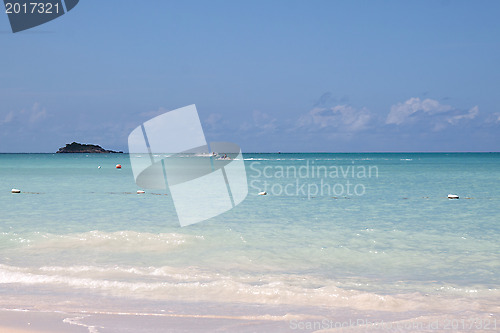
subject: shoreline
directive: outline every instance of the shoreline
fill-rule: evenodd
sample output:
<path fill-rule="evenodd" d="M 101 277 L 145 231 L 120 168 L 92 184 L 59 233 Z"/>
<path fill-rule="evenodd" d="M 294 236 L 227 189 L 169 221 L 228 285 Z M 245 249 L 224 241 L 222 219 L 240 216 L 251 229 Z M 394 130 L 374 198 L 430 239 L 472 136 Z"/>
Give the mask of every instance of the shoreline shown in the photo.
<path fill-rule="evenodd" d="M 331 309 L 320 314 L 295 314 L 273 315 L 269 314 L 253 315 L 232 315 L 226 314 L 210 315 L 182 313 L 142 313 L 83 311 L 84 312 L 35 311 L 6 309 L 0 309 L 0 332 L 4 333 L 104 333 L 129 331 L 146 333 L 155 332 L 282 332 L 361 332 L 373 331 L 386 332 L 413 332 L 417 331 L 448 332 L 454 327 L 450 325 L 464 325 L 459 331 L 490 332 L 500 328 L 500 318 L 492 314 L 480 314 L 449 311 L 437 314 L 417 312 L 402 313 L 380 312 L 360 312 L 344 309 Z"/>
<path fill-rule="evenodd" d="M 281 315 L 269 315 L 264 314 L 252 316 L 221 314 L 157 313 L 111 312 L 93 311 L 71 312 L 7 309 L 0 309 L 0 332 L 11 333 L 77 333 L 84 332 L 91 333 L 120 332 L 125 330 L 137 332 L 179 332 L 204 331 L 245 332 L 262 331 L 285 332 L 289 331 L 289 322 L 293 320 L 297 321 L 306 320 L 318 320 L 318 316 L 289 314 Z"/>

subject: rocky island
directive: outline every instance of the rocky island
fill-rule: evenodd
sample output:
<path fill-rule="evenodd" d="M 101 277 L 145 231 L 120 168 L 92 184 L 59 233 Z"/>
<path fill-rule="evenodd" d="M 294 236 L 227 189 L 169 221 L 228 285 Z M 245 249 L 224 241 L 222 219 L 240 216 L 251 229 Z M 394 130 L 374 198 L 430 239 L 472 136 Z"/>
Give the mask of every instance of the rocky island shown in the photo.
<path fill-rule="evenodd" d="M 87 144 L 82 144 L 75 142 L 74 142 L 70 144 L 66 144 L 66 146 L 59 149 L 56 153 L 123 153 L 122 151 L 118 151 L 106 150 L 101 147 L 97 145 Z"/>

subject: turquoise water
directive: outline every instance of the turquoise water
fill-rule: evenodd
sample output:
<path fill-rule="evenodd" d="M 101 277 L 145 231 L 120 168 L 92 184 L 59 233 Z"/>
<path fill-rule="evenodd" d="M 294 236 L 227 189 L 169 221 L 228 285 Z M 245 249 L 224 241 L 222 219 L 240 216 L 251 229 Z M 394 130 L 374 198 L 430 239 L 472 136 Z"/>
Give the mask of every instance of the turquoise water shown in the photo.
<path fill-rule="evenodd" d="M 201 301 L 283 305 L 290 304 L 336 306 L 361 309 L 384 310 L 434 308 L 454 298 L 457 309 L 470 309 L 469 303 L 460 300 L 474 299 L 484 305 L 498 303 L 500 282 L 500 153 L 437 154 L 410 153 L 368 154 L 244 154 L 250 193 L 245 201 L 230 211 L 204 222 L 180 228 L 169 191 L 151 191 L 138 195 L 127 154 L 0 154 L 0 292 L 11 300 L 26 294 L 50 295 L 59 301 L 77 293 L 79 304 L 96 297 L 118 297 L 124 305 L 127 299 L 150 301 Z M 446 199 L 449 193 L 460 195 L 459 201 Z M 22 189 L 22 194 L 10 194 L 11 187 Z M 269 195 L 259 197 L 258 192 L 265 190 Z M 119 163 L 124 167 L 119 170 L 114 167 Z M 433 302 L 424 300 L 431 295 Z"/>

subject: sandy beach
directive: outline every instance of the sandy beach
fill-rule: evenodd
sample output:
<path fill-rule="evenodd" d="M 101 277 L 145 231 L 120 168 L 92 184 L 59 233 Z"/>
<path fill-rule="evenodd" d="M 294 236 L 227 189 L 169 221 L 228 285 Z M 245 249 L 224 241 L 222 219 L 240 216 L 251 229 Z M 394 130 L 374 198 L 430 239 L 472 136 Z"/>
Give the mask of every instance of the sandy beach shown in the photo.
<path fill-rule="evenodd" d="M 70 333 L 89 332 L 88 328 L 64 323 L 63 321 L 67 316 L 67 314 L 51 312 L 22 311 L 20 310 L 8 310 L 4 309 L 0 311 L 0 332 L 5 333 L 62 333 L 66 332 Z"/>
<path fill-rule="evenodd" d="M 51 312 L 21 311 L 4 310 L 0 312 L 0 320 L 1 324 L 0 333 L 75 333 L 86 332 L 90 333 L 99 332 L 197 332 L 216 331 L 231 332 L 235 331 L 242 332 L 266 331 L 281 332 L 289 332 L 289 320 L 301 320 L 305 317 L 294 315 L 274 316 L 270 315 L 252 316 L 206 315 L 174 314 L 144 314 L 122 313 L 73 313 Z M 311 316 L 309 320 L 315 319 Z"/>
<path fill-rule="evenodd" d="M 218 315 L 116 313 L 72 313 L 0 310 L 1 333 L 76 333 L 83 332 L 94 333 L 139 332 L 274 332 L 354 332 L 444 332 L 491 332 L 496 331 L 497 323 L 493 314 L 473 318 L 473 323 L 471 313 L 463 313 L 461 319 L 455 314 L 445 314 L 437 315 L 418 313 L 399 314 L 378 312 L 364 313 L 360 312 L 356 313 L 343 309 L 330 312 L 323 308 L 322 315 L 311 315 L 299 314 L 242 316 Z"/>

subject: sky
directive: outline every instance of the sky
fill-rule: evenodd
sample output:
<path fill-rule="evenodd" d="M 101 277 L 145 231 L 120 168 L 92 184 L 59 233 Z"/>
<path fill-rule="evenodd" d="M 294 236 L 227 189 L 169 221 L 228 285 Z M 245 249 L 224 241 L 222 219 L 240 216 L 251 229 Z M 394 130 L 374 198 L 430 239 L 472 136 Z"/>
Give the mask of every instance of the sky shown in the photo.
<path fill-rule="evenodd" d="M 349 1 L 331 0 L 179 1 L 81 0 L 73 10 L 50 22 L 23 32 L 12 33 L 7 15 L 0 12 L 0 152 L 54 152 L 71 141 L 98 144 L 107 149 L 128 151 L 127 138 L 132 130 L 151 118 L 173 109 L 195 104 L 208 142 L 227 141 L 239 144 L 244 152 L 421 152 L 500 151 L 500 1 Z"/>

